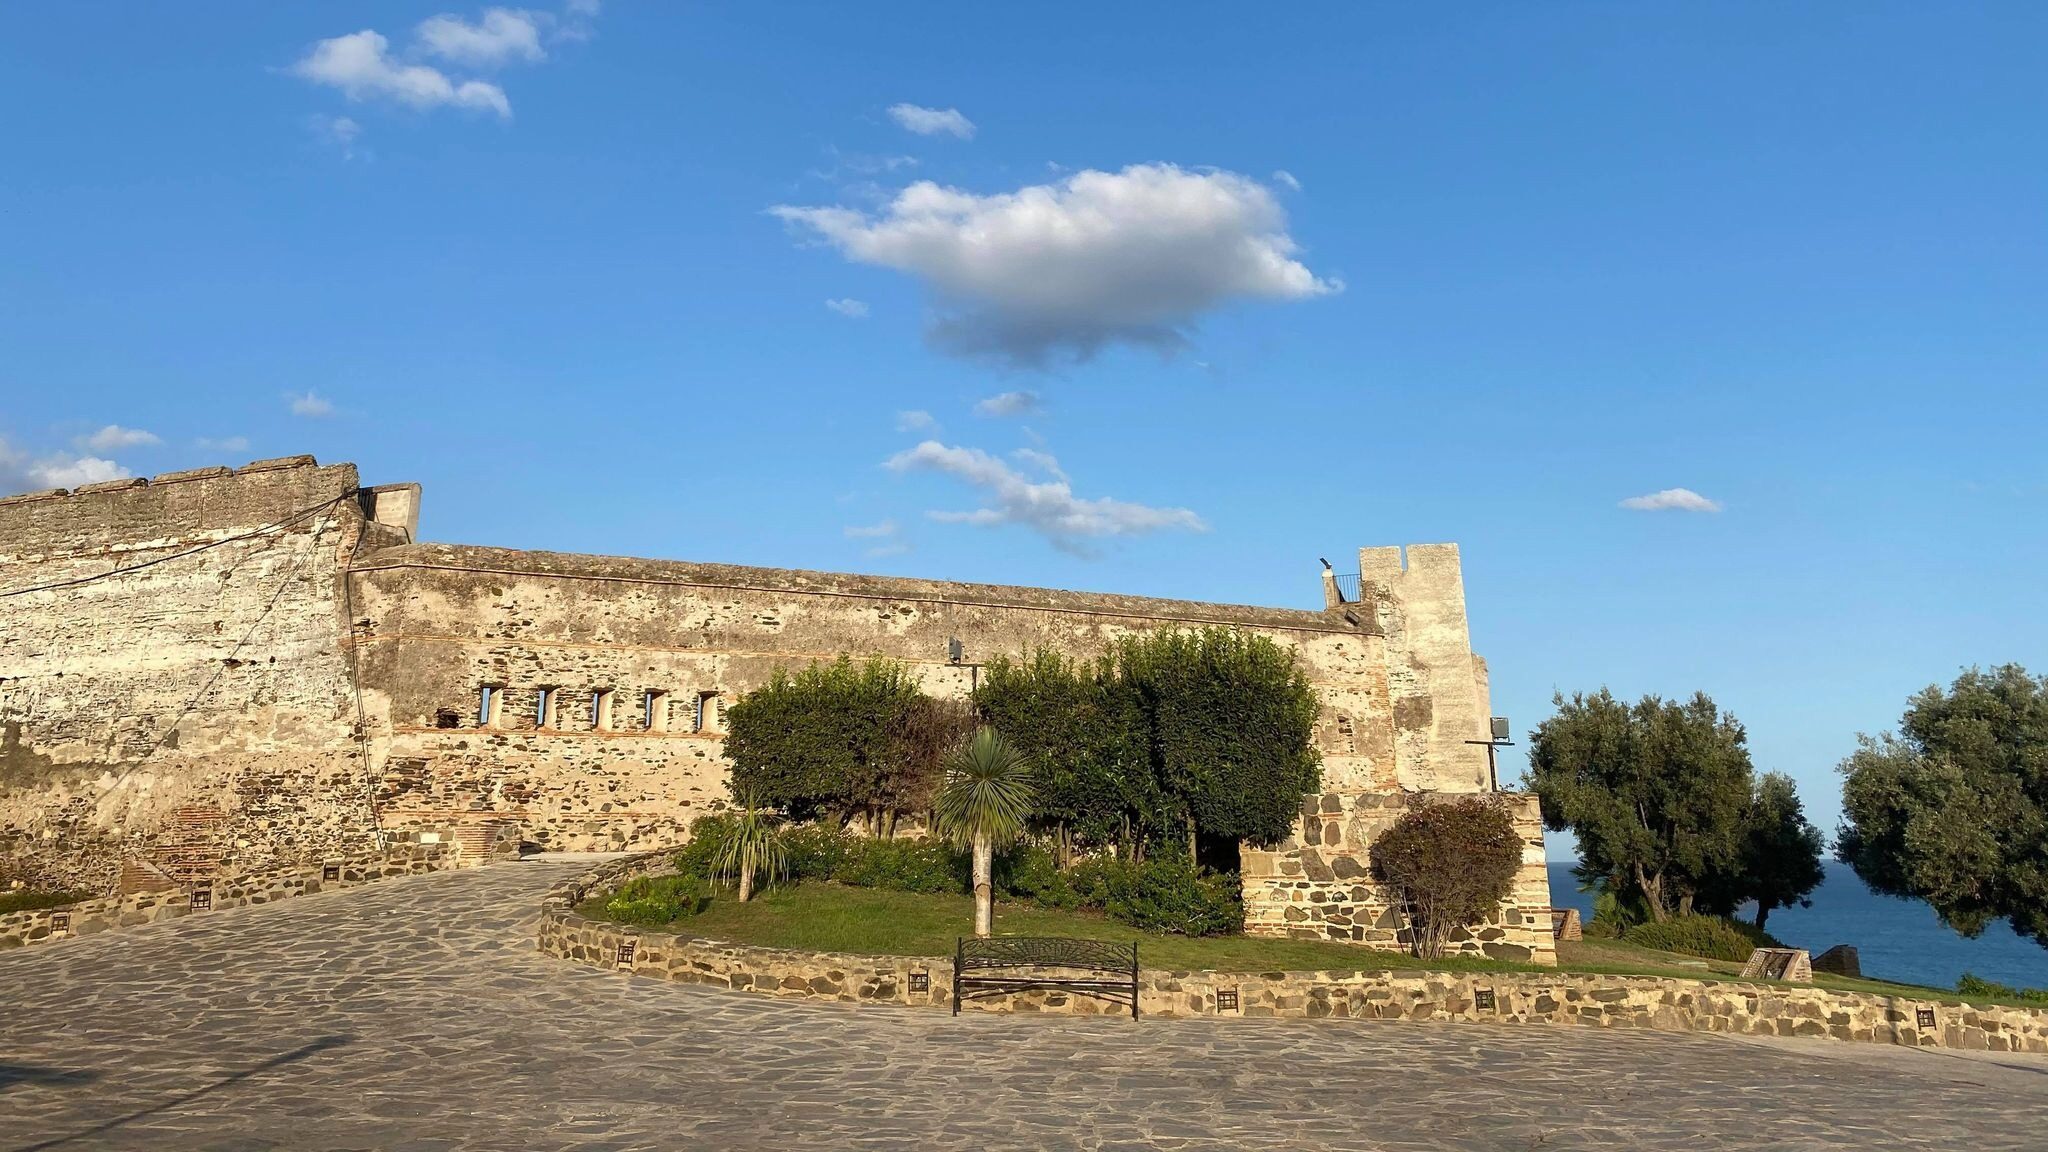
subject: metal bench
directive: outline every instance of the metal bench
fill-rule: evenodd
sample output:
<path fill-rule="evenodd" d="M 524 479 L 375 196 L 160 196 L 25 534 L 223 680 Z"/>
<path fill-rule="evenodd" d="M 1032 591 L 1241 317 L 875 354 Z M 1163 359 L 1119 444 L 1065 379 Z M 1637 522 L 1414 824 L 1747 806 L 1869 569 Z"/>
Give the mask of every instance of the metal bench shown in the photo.
<path fill-rule="evenodd" d="M 1044 937 L 963 938 L 958 939 L 953 974 L 953 1014 L 958 1016 L 963 1001 L 1034 989 L 1056 988 L 1130 1007 L 1132 1020 L 1139 1019 L 1139 967 L 1137 942 L 1126 945 L 1094 940 Z M 1048 974 L 1047 969 L 1066 970 L 1076 975 Z"/>

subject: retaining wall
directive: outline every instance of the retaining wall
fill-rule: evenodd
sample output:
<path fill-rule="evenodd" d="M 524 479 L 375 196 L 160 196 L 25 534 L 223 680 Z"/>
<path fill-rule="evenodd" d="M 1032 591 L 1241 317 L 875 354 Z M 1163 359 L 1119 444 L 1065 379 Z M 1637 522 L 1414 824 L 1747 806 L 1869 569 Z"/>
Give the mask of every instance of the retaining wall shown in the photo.
<path fill-rule="evenodd" d="M 0 949 L 55 942 L 69 938 L 228 908 L 263 904 L 322 891 L 335 890 L 392 877 L 424 873 L 455 867 L 460 857 L 453 844 L 409 843 L 379 855 L 265 870 L 237 877 L 165 889 L 82 901 L 63 906 L 0 915 Z"/>
<path fill-rule="evenodd" d="M 2048 1053 L 2048 1012 L 1765 983 L 1576 973 L 1363 971 L 1237 973 L 1146 969 L 1140 977 L 1140 1007 L 1145 1016 L 1350 1018 L 1560 1024 L 1767 1036 L 1816 1037 L 1921 1047 Z M 667 864 L 658 854 L 621 860 L 550 890 L 537 936 L 540 951 L 574 962 L 668 980 L 799 998 L 951 1008 L 951 958 L 862 956 L 767 948 L 646 930 L 584 917 L 572 909 L 586 897 L 634 875 L 659 873 Z M 964 1003 L 974 1011 L 1116 1014 L 1129 1009 L 1051 989 Z"/>

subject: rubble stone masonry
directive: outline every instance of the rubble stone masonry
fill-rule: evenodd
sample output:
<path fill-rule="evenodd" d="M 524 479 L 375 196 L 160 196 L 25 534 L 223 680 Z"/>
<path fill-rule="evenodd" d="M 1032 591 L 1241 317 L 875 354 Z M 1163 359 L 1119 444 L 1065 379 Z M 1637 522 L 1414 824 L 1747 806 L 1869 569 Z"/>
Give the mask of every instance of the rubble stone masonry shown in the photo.
<path fill-rule="evenodd" d="M 355 468 L 296 457 L 0 500 L 0 867 L 42 882 L 111 890 L 124 872 L 188 880 L 374 849 L 391 835 L 443 831 L 480 850 L 505 837 L 550 850 L 639 850 L 681 843 L 692 820 L 726 798 L 721 719 L 726 705 L 782 668 L 849 654 L 901 660 L 934 695 L 966 695 L 986 660 L 1042 647 L 1089 657 L 1121 633 L 1218 624 L 1264 635 L 1294 651 L 1320 698 L 1324 793 L 1309 803 L 1301 834 L 1270 851 L 1245 851 L 1250 931 L 1387 944 L 1396 918 L 1363 875 L 1370 838 L 1422 794 L 1487 789 L 1484 750 L 1488 706 L 1485 664 L 1470 652 L 1458 549 L 1450 544 L 1362 550 L 1358 588 L 1348 597 L 1326 578 L 1320 610 L 1262 608 L 1097 593 L 417 543 L 418 486 L 359 487 Z M 1531 824 L 1530 854 L 1513 898 L 1461 947 L 1543 962 L 1551 957 L 1540 841 Z"/>

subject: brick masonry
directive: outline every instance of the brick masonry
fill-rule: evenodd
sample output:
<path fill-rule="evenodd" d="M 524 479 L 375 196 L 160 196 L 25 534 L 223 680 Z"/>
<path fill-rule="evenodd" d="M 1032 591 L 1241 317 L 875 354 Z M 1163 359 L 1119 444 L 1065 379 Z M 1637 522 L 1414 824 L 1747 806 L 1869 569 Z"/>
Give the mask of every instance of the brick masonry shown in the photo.
<path fill-rule="evenodd" d="M 986 660 L 1042 647 L 1090 657 L 1120 634 L 1166 627 L 1229 626 L 1266 636 L 1295 652 L 1320 697 L 1324 789 L 1298 837 L 1245 859 L 1252 932 L 1385 942 L 1388 902 L 1360 881 L 1371 836 L 1419 794 L 1488 788 L 1485 754 L 1464 742 L 1486 736 L 1487 670 L 1469 645 L 1459 552 L 1454 544 L 1362 549 L 1360 583 L 1349 599 L 1325 579 L 1319 610 L 1276 609 L 1085 592 L 417 543 L 418 486 L 361 487 L 355 467 L 293 457 L 0 500 L 0 869 L 44 884 L 115 892 L 123 883 L 186 882 L 375 851 L 393 837 L 435 832 L 478 844 L 506 837 L 545 850 L 638 850 L 681 843 L 692 820 L 726 801 L 721 721 L 723 706 L 782 668 L 845 654 L 902 660 L 934 695 L 966 695 Z M 1539 837 L 1502 915 L 1460 946 L 1543 961 L 1551 957 Z"/>

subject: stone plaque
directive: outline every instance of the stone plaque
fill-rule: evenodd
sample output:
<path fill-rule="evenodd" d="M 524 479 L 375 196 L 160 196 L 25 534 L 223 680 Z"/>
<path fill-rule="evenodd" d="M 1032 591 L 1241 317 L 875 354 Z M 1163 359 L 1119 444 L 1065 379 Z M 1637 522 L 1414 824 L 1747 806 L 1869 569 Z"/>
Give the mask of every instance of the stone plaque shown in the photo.
<path fill-rule="evenodd" d="M 1753 951 L 1741 974 L 1744 979 L 1768 979 L 1804 983 L 1812 983 L 1812 964 L 1806 949 L 1758 948 Z"/>

